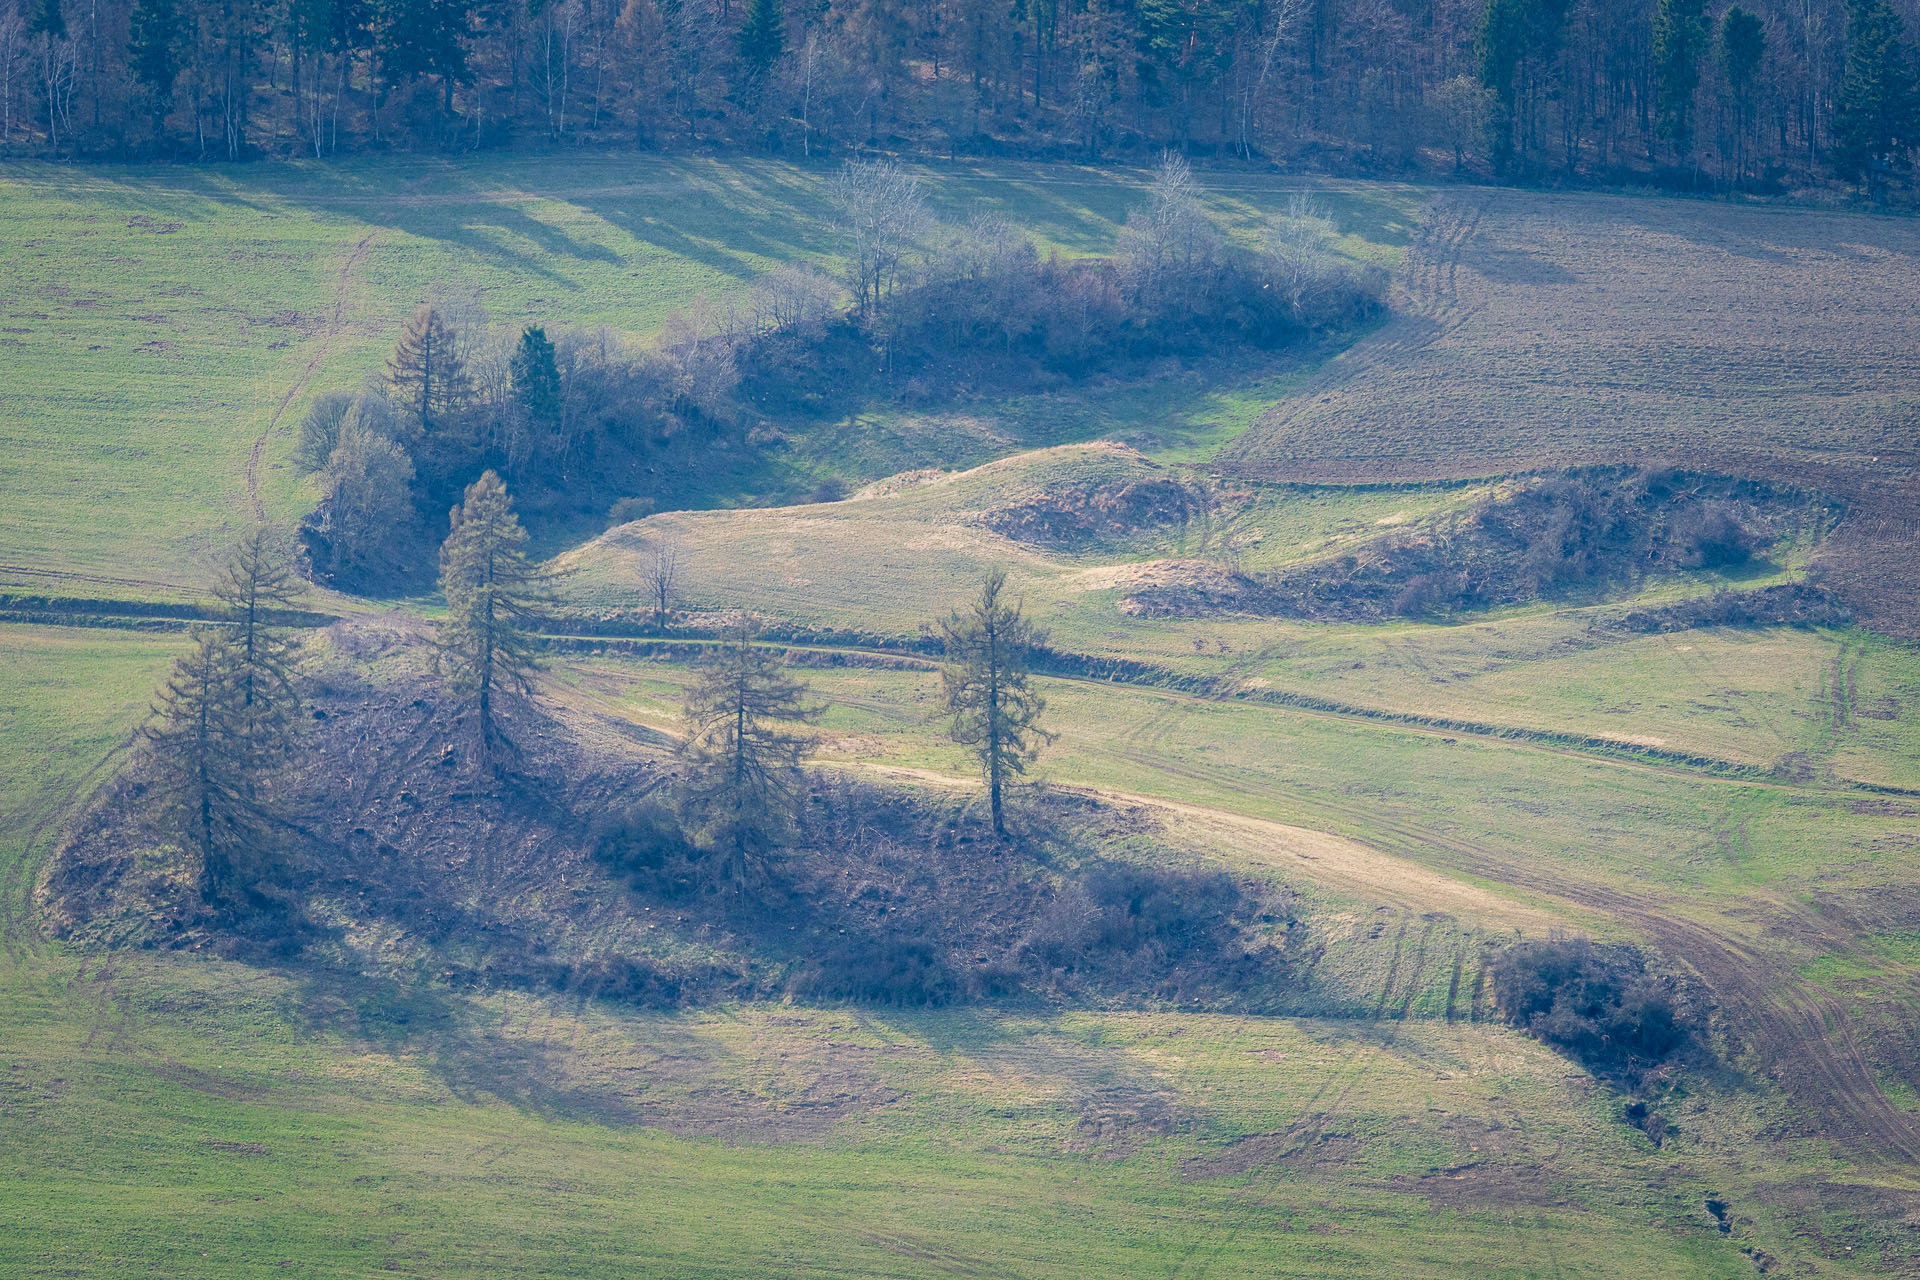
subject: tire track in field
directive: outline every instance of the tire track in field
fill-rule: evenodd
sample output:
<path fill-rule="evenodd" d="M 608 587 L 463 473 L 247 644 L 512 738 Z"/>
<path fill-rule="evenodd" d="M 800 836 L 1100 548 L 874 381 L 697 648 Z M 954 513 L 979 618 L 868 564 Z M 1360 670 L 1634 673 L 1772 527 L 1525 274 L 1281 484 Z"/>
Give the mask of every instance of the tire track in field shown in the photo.
<path fill-rule="evenodd" d="M 372 245 L 382 232 L 377 228 L 367 232 L 352 249 L 341 266 L 336 279 L 332 311 L 328 323 L 319 336 L 319 345 L 307 363 L 275 405 L 265 428 L 252 446 L 245 469 L 245 481 L 248 502 L 255 522 L 265 522 L 265 510 L 259 494 L 259 469 L 265 446 L 278 427 L 285 412 L 310 383 L 331 351 L 334 342 L 343 330 L 349 289 Z"/>
<path fill-rule="evenodd" d="M 63 829 L 78 805 L 133 745 L 138 731 L 128 733 L 66 788 L 65 794 L 47 804 L 21 838 L 18 855 L 9 861 L 0 877 L 0 952 L 16 962 L 30 952 L 33 932 L 27 923 L 32 914 L 30 883 L 40 861 L 40 855 L 50 832 Z M 14 827 L 35 809 L 31 800 L 20 811 L 0 818 L 6 828 Z"/>
<path fill-rule="evenodd" d="M 1461 251 L 1477 232 L 1489 197 L 1442 193 L 1429 202 L 1404 261 L 1396 286 L 1393 313 L 1379 330 L 1323 364 L 1286 400 L 1266 412 L 1237 442 L 1219 454 L 1216 465 L 1231 471 L 1244 466 L 1259 450 L 1261 441 L 1293 423 L 1328 394 L 1371 368 L 1423 349 L 1455 330 L 1472 314 L 1472 307 L 1463 306 L 1458 290 L 1458 273 Z"/>
<path fill-rule="evenodd" d="M 1920 1123 L 1886 1099 L 1875 1081 L 1875 1073 L 1855 1035 L 1846 1005 L 1729 933 L 1685 917 L 1662 901 L 1642 899 L 1576 878 L 1563 867 L 1540 869 L 1365 806 L 1315 794 L 1297 798 L 1377 832 L 1387 839 L 1375 847 L 1396 858 L 1438 851 L 1449 868 L 1617 919 L 1646 938 L 1667 957 L 1693 971 L 1716 999 L 1723 1020 L 1743 1038 L 1786 1094 L 1817 1122 L 1818 1131 L 1858 1157 L 1912 1170 L 1920 1167 Z M 1144 752 L 1107 747 L 1107 754 L 1180 780 L 1257 798 L 1261 791 L 1205 771 L 1182 767 Z M 1821 932 L 1816 921 L 1788 903 L 1775 903 L 1796 928 Z M 1154 802 L 1148 797 L 1077 787 L 1081 791 L 1122 803 Z"/>

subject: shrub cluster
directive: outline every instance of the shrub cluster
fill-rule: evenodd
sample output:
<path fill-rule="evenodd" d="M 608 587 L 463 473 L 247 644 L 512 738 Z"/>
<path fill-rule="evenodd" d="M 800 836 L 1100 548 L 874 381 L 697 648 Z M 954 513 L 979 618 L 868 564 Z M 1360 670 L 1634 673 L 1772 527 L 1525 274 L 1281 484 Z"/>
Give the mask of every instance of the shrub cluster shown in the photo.
<path fill-rule="evenodd" d="M 1631 948 L 1574 940 L 1523 943 L 1507 949 L 1493 966 L 1492 979 L 1496 1004 L 1506 1020 L 1565 1052 L 1597 1072 L 1634 1079 L 1678 1054 L 1698 1032 L 1674 980 L 1649 973 L 1643 955 Z"/>
<path fill-rule="evenodd" d="M 1216 607 L 1276 615 L 1354 620 L 1435 616 L 1578 595 L 1636 582 L 1654 574 L 1706 569 L 1728 571 L 1758 562 L 1767 549 L 1794 531 L 1804 499 L 1756 482 L 1658 467 L 1567 472 L 1539 478 L 1429 527 L 1383 537 L 1356 554 L 1261 577 L 1233 574 L 1225 584 L 1204 592 L 1176 587 L 1138 593 L 1132 602 L 1146 612 L 1185 612 Z"/>
<path fill-rule="evenodd" d="M 882 227 L 854 230 L 846 309 L 841 285 L 808 266 L 780 266 L 723 304 L 704 298 L 670 319 L 656 342 L 643 348 L 604 330 L 491 329 L 474 301 L 438 301 L 421 307 L 398 343 L 383 380 L 360 392 L 321 395 L 303 420 L 295 460 L 322 482 L 325 496 L 302 530 L 314 576 L 354 589 L 414 584 L 427 573 L 440 518 L 474 477 L 490 469 L 508 482 L 529 525 L 635 518 L 672 501 L 702 501 L 747 483 L 758 455 L 793 419 L 847 414 L 875 396 L 925 401 L 985 388 L 1031 388 L 1165 358 L 1274 347 L 1358 323 L 1380 310 L 1385 277 L 1375 269 L 1352 271 L 1332 252 L 1333 225 L 1305 201 L 1276 220 L 1262 249 L 1230 245 L 1201 210 L 1185 165 L 1169 161 L 1110 259 L 1047 258 L 1007 222 L 988 217 L 932 238 L 913 183 L 888 166 L 850 166 L 836 189 Z M 828 481 L 813 496 L 834 498 L 844 490 Z"/>

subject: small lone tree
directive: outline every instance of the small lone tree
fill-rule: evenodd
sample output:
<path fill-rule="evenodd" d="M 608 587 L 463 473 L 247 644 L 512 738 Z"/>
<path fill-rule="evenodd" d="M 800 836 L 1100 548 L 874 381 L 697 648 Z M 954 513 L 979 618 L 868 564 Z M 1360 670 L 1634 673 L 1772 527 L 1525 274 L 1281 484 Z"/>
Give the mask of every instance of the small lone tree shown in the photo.
<path fill-rule="evenodd" d="M 264 526 L 255 528 L 239 543 L 212 589 L 231 621 L 233 646 L 242 705 L 248 717 L 264 726 L 268 722 L 284 723 L 296 701 L 289 670 L 293 645 L 279 616 L 294 608 L 299 582 L 286 539 L 279 531 Z"/>
<path fill-rule="evenodd" d="M 501 701 L 530 694 L 532 674 L 538 667 L 530 629 L 548 600 L 546 575 L 530 561 L 524 548 L 528 539 L 514 512 L 506 486 L 491 469 L 466 489 L 463 504 L 451 512 L 451 531 L 441 550 L 441 586 L 447 601 L 447 614 L 438 631 L 438 663 L 450 686 L 474 716 L 483 758 L 489 759 L 505 741 L 497 720 Z"/>
<path fill-rule="evenodd" d="M 677 596 L 681 573 L 678 543 L 662 538 L 654 541 L 645 549 L 640 571 L 642 582 L 653 610 L 654 623 L 657 628 L 664 630 L 674 600 Z"/>
<path fill-rule="evenodd" d="M 995 835 L 1006 836 L 1002 792 L 1008 776 L 1023 774 L 1041 745 L 1054 737 L 1038 724 L 1045 701 L 1031 686 L 1027 664 L 1031 648 L 1045 638 L 1024 618 L 1020 603 L 1004 600 L 1005 573 L 997 567 L 989 570 L 979 595 L 967 608 L 953 612 L 938 625 L 948 659 L 943 671 L 943 691 L 952 720 L 951 737 L 976 753 L 988 791 Z"/>
<path fill-rule="evenodd" d="M 432 303 L 424 303 L 416 310 L 387 365 L 388 379 L 402 403 L 416 416 L 422 434 L 429 434 L 449 415 L 459 410 L 469 398 L 471 387 L 458 344 L 458 335 Z"/>
<path fill-rule="evenodd" d="M 819 709 L 806 704 L 807 686 L 788 676 L 775 652 L 752 643 L 756 628 L 743 617 L 729 625 L 723 642 L 706 662 L 701 678 L 688 694 L 685 712 L 690 729 L 682 753 L 692 767 L 685 798 L 692 817 L 699 823 L 698 838 L 719 859 L 715 878 L 741 886 L 764 877 L 766 855 L 791 825 L 801 779 L 800 767 L 811 748 L 810 738 L 791 732 L 793 726 L 815 720 Z"/>
<path fill-rule="evenodd" d="M 246 705 L 240 654 L 228 633 L 211 628 L 196 633 L 194 650 L 180 658 L 160 690 L 142 734 L 153 753 L 155 789 L 160 811 L 198 861 L 197 887 L 202 900 L 210 906 L 236 906 L 257 881 L 265 835 L 264 786 L 271 766 L 283 755 L 288 742 L 284 722 L 255 716 Z"/>

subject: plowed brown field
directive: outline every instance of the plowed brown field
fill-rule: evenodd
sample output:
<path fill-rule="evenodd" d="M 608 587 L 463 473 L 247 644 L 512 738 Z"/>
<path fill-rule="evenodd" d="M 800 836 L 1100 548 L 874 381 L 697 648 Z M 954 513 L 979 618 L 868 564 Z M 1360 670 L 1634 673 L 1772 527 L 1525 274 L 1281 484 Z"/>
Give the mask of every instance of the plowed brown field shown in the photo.
<path fill-rule="evenodd" d="M 1440 195 L 1431 203 L 1402 275 L 1394 320 L 1267 414 L 1221 457 L 1226 471 L 1271 480 L 1365 481 L 1455 478 L 1596 461 L 1672 458 L 1693 465 L 1793 479 L 1829 490 L 1853 507 L 1827 553 L 1830 578 L 1860 613 L 1893 631 L 1920 633 L 1920 587 L 1910 569 L 1920 554 L 1920 223 L 1876 216 L 1601 196 L 1568 196 L 1494 191 Z"/>

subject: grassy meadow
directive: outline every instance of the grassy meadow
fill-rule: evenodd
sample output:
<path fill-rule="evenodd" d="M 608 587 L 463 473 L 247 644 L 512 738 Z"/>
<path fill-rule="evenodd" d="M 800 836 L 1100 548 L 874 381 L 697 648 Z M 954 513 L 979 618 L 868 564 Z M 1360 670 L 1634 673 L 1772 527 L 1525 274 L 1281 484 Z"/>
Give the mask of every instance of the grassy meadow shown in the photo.
<path fill-rule="evenodd" d="M 483 309 L 492 324 L 608 327 L 643 340 L 703 292 L 720 298 L 772 265 L 804 259 L 834 270 L 840 248 L 823 194 L 830 168 L 634 156 L 450 163 L 369 161 L 335 166 L 69 170 L 31 165 L 0 166 L 0 262 L 13 286 L 0 301 L 0 476 L 12 505 L 0 542 L 0 587 L 81 595 L 190 595 L 232 535 L 260 513 L 287 522 L 304 513 L 314 496 L 287 461 L 299 415 L 316 392 L 354 388 L 379 369 L 407 315 L 433 291 Z M 1046 252 L 1104 253 L 1142 188 L 1142 174 L 1013 166 L 930 168 L 920 173 L 935 213 L 949 222 L 1000 212 L 1027 230 Z M 1105 399 L 1079 393 L 1062 407 L 1028 401 L 1004 416 L 1011 427 L 980 432 L 967 424 L 878 422 L 861 433 L 879 440 L 867 476 L 962 455 L 979 462 L 1039 439 L 1091 438 L 1109 430 Z M 1176 449 L 1226 439 L 1273 397 L 1178 377 L 1162 392 L 1120 389 L 1120 412 Z M 1424 196 L 1411 188 L 1356 186 L 1326 191 L 1351 255 L 1392 263 L 1408 240 Z M 1208 206 L 1233 233 L 1251 239 L 1299 182 L 1225 179 Z"/>
<path fill-rule="evenodd" d="M 608 1003 L 236 963 L 193 952 L 82 950 L 46 938 L 34 889 L 64 830 L 123 758 L 183 633 L 0 624 L 0 1275 L 371 1276 L 1619 1277 L 1870 1276 L 1910 1272 L 1920 1181 L 1898 1144 L 1920 1117 L 1912 1012 L 1920 998 L 1920 652 L 1858 628 L 1709 628 L 1645 635 L 1619 625 L 1630 608 L 1804 577 L 1815 545 L 1736 582 L 1703 571 L 1580 602 L 1507 609 L 1449 624 L 1138 616 L 1122 606 L 1170 562 L 1269 570 L 1332 557 L 1485 499 L 1490 480 L 1331 484 L 1247 480 L 1208 465 L 1260 429 L 1281 453 L 1305 439 L 1274 406 L 1323 395 L 1327 351 L 914 412 L 876 411 L 795 439 L 783 467 L 878 482 L 840 502 L 659 514 L 557 554 L 570 604 L 595 612 L 636 610 L 644 547 L 678 543 L 688 610 L 750 609 L 794 626 L 898 642 L 961 601 L 997 563 L 1061 652 L 1150 663 L 1161 680 L 1042 679 L 1054 741 L 1032 776 L 1133 811 L 1184 859 L 1294 890 L 1314 948 L 1284 1017 L 999 1005 L 920 1011 L 766 1003 L 647 1013 Z M 605 326 L 643 340 L 701 293 L 725 294 L 779 261 L 838 265 L 819 169 L 768 160 L 591 156 L 200 169 L 0 167 L 0 258 L 16 287 L 0 297 L 0 592 L 172 601 L 197 596 L 232 537 L 259 517 L 295 521 L 316 497 L 287 459 L 306 402 L 374 374 L 407 313 L 436 288 L 501 324 Z M 1639 943 L 1712 992 L 1715 1062 L 1660 1085 L 1661 1141 L 1626 1122 L 1624 1093 L 1494 1019 L 1483 976 L 1499 945 L 1568 934 Z M 936 672 L 902 663 L 810 667 L 821 765 L 909 787 L 969 788 L 969 760 L 944 736 Z M 943 220 L 1000 212 L 1062 255 L 1109 250 L 1143 174 L 1011 163 L 918 170 Z M 1176 476 L 1222 493 L 1221 517 L 1068 547 L 1010 541 L 988 520 L 1058 488 Z M 551 709 L 678 732 L 690 663 L 629 642 L 553 650 L 540 692 Z M 1434 233 L 1432 192 L 1388 184 L 1316 183 L 1350 257 L 1400 269 Z M 1286 176 L 1204 175 L 1207 210 L 1244 241 L 1302 184 Z M 1555 334 L 1575 332 L 1580 302 L 1554 277 Z M 1592 237 L 1560 229 L 1555 253 L 1590 265 Z M 1390 323 L 1361 358 L 1394 361 L 1405 335 Z M 1420 361 L 1444 360 L 1475 329 L 1457 328 Z M 1510 347 L 1521 321 L 1474 314 Z M 1613 375 L 1635 354 L 1624 336 L 1602 353 Z M 1525 219 L 1490 205 L 1503 245 Z"/>
<path fill-rule="evenodd" d="M 1004 1275 L 1589 1275 L 1740 1276 L 1753 1242 L 1788 1251 L 1795 1219 L 1722 1158 L 1712 1131 L 1660 1150 L 1617 1121 L 1618 1098 L 1537 1044 L 1486 1023 L 1248 1018 L 1162 1013 L 885 1012 L 773 1006 L 658 1015 L 520 996 L 458 997 L 440 990 L 276 972 L 170 953 L 75 954 L 37 938 L 21 883 L 45 844 L 11 816 L 1 851 L 9 884 L 0 1041 L 0 1270 L 30 1275 L 533 1275 L 946 1275 L 959 1268 Z M 7 759 L 96 760 L 127 732 L 177 640 L 116 633 L 5 627 L 0 632 L 17 672 L 0 737 Z M 85 790 L 60 772 L 10 784 L 9 814 L 43 813 Z M 1712 1195 L 1736 1196 L 1745 1216 L 1738 1242 L 1719 1233 L 1702 1205 Z M 1755 1124 L 1754 1100 L 1728 1095 L 1693 1104 L 1720 1124 Z M 1795 1176 L 1836 1174 L 1830 1155 L 1795 1152 Z"/>

